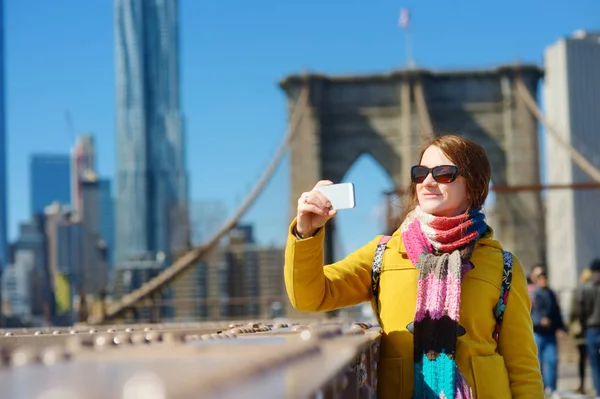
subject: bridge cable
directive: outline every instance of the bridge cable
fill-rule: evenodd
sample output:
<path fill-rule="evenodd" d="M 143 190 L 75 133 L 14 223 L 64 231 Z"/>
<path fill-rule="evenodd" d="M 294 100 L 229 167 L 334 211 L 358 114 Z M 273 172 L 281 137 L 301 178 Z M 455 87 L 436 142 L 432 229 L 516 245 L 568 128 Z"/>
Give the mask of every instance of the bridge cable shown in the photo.
<path fill-rule="evenodd" d="M 542 113 L 530 92 L 521 79 L 516 79 L 515 82 L 517 92 L 524 102 L 529 111 L 543 124 L 546 129 L 559 145 L 569 153 L 573 161 L 587 174 L 596 182 L 600 182 L 600 170 L 597 168 L 590 162 L 576 149 L 564 140 L 547 120 Z"/>
<path fill-rule="evenodd" d="M 233 228 L 242 216 L 257 198 L 275 171 L 298 129 L 298 126 L 304 115 L 308 106 L 308 84 L 304 84 L 302 88 L 292 113 L 284 139 L 266 170 L 250 194 L 237 210 L 210 239 L 190 251 L 177 260 L 174 264 L 136 290 L 123 296 L 118 302 L 108 307 L 106 314 L 99 318 L 90 320 L 90 324 L 101 324 L 105 319 L 112 318 L 118 315 L 124 310 L 131 307 L 136 303 L 150 296 L 192 266 L 208 252 L 217 245 L 221 237 Z"/>

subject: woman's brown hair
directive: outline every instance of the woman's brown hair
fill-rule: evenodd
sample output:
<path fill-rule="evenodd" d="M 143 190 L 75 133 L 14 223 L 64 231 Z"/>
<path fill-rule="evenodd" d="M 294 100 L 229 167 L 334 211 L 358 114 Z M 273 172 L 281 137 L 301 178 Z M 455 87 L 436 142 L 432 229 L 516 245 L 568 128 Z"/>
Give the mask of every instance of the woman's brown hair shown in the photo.
<path fill-rule="evenodd" d="M 491 176 L 491 166 L 487 155 L 483 147 L 470 140 L 464 138 L 453 134 L 447 134 L 436 137 L 424 144 L 420 152 L 419 161 L 420 162 L 425 151 L 431 146 L 435 146 L 439 148 L 446 157 L 450 159 L 459 170 L 461 175 L 465 178 L 467 195 L 470 201 L 469 209 L 482 207 L 488 195 Z M 407 194 L 406 205 L 404 214 L 400 222 L 405 218 L 407 214 L 417 206 L 418 202 L 416 190 L 416 184 L 411 184 Z"/>

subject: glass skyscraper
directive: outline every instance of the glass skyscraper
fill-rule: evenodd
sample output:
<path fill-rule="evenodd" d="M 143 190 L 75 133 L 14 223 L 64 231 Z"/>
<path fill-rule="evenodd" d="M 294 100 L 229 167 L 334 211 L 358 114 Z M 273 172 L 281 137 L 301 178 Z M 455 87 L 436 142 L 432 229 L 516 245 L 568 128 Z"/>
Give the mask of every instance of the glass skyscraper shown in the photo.
<path fill-rule="evenodd" d="M 43 213 L 46 206 L 56 202 L 62 205 L 67 205 L 71 203 L 71 193 L 70 160 L 69 155 L 53 154 L 33 154 L 30 160 L 30 196 L 31 216 Z"/>
<path fill-rule="evenodd" d="M 183 143 L 183 122 L 180 110 L 179 71 L 178 0 L 114 0 L 115 45 L 116 49 L 117 139 L 116 244 L 116 262 L 162 253 L 168 258 L 173 250 L 185 247 L 189 240 L 189 233 L 187 181 Z"/>
<path fill-rule="evenodd" d="M 6 157 L 5 117 L 4 98 L 4 66 L 5 62 L 4 55 L 4 25 L 3 2 L 4 1 L 0 0 L 0 274 L 7 262 L 7 238 L 8 224 L 6 208 L 8 196 L 6 184 L 6 166 L 7 162 Z"/>

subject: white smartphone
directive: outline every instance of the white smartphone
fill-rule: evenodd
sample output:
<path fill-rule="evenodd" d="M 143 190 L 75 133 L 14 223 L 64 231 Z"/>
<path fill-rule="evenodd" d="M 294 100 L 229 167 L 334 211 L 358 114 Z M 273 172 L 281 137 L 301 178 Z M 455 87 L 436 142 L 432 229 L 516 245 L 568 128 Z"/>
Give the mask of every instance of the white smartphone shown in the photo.
<path fill-rule="evenodd" d="M 336 210 L 343 209 L 348 209 L 356 207 L 355 198 L 355 192 L 353 183 L 341 183 L 325 186 L 319 186 L 314 188 L 323 193 L 328 199 L 332 203 L 332 208 Z"/>

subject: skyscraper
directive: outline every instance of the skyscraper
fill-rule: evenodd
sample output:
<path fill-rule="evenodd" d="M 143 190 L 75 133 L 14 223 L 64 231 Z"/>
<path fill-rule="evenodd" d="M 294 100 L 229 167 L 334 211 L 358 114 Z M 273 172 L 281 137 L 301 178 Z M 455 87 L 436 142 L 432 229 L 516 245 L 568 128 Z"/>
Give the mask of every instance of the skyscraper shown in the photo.
<path fill-rule="evenodd" d="M 0 0 L 0 276 L 3 269 L 7 263 L 7 236 L 8 224 L 6 211 L 8 194 L 6 188 L 6 149 L 4 107 L 4 26 L 3 1 Z M 0 312 L 0 325 L 2 324 L 1 311 Z M 3 296 L 0 290 L 0 298 Z"/>
<path fill-rule="evenodd" d="M 600 124 L 600 67 L 600 32 L 591 32 L 577 31 L 572 37 L 562 38 L 545 50 L 545 111 L 549 124 L 555 128 L 562 139 L 574 147 L 597 168 L 600 168 L 600 143 L 598 131 Z M 547 256 L 551 283 L 557 291 L 567 294 L 576 286 L 579 273 L 589 266 L 592 259 L 600 256 L 600 213 L 597 208 L 600 203 L 600 188 L 586 190 L 549 190 L 547 197 Z M 593 179 L 582 171 L 571 159 L 567 151 L 558 144 L 554 138 L 546 134 L 547 154 L 547 176 L 549 184 L 567 184 L 579 182 L 589 182 Z M 563 299 L 567 311 L 571 300 L 566 295 Z"/>
<path fill-rule="evenodd" d="M 180 112 L 179 71 L 178 0 L 114 0 L 115 28 L 117 105 L 117 190 L 116 194 L 117 240 L 116 259 L 117 263 L 133 257 L 152 256 L 160 252 L 168 257 L 172 251 L 186 246 L 189 240 L 188 199 L 183 142 L 183 120 Z"/>
<path fill-rule="evenodd" d="M 30 197 L 31 215 L 33 216 L 44 212 L 45 207 L 57 201 L 60 205 L 67 205 L 71 203 L 70 193 L 70 161 L 68 155 L 56 154 L 33 154 L 30 160 Z"/>
<path fill-rule="evenodd" d="M 88 175 L 96 173 L 95 162 L 95 150 L 94 139 L 92 135 L 83 135 L 78 138 L 71 152 L 71 202 L 73 209 L 80 214 L 83 212 L 82 205 L 82 185 L 87 176 Z"/>
<path fill-rule="evenodd" d="M 82 208 L 81 218 L 83 226 L 83 241 L 82 239 L 83 257 L 82 261 L 83 269 L 83 279 L 82 286 L 86 294 L 91 294 L 95 296 L 100 296 L 107 287 L 107 280 L 108 274 L 106 254 L 107 246 L 105 241 L 101 235 L 101 205 L 100 200 L 101 196 L 99 182 L 95 176 L 89 176 L 84 181 L 83 179 L 81 188 Z"/>
<path fill-rule="evenodd" d="M 113 265 L 113 257 L 115 241 L 115 228 L 114 205 L 114 201 L 111 189 L 111 181 L 107 179 L 98 179 L 99 191 L 100 221 L 100 233 L 102 238 L 105 242 L 107 247 L 106 260 L 107 261 L 110 275 Z"/>

